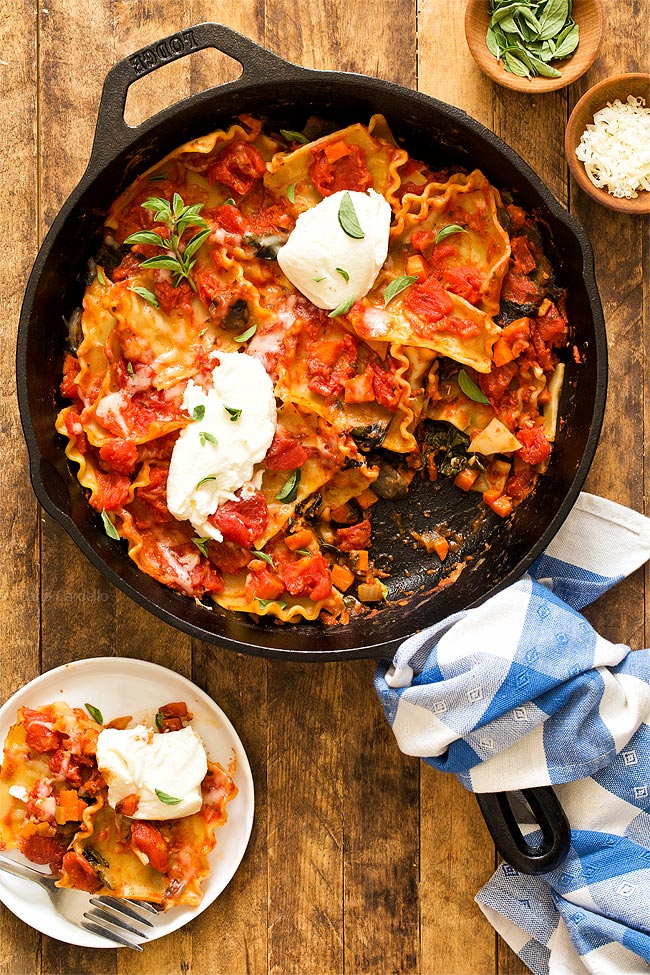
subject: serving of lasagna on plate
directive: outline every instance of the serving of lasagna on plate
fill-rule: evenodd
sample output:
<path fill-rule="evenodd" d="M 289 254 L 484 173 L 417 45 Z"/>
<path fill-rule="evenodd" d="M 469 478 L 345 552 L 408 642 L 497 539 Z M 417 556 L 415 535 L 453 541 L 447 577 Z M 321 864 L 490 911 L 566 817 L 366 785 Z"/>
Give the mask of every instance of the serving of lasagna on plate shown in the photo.
<path fill-rule="evenodd" d="M 179 592 L 222 608 L 286 622 L 318 619 L 333 626 L 382 603 L 388 590 L 372 558 L 372 512 L 377 501 L 406 495 L 413 478 L 448 477 L 498 515 L 508 518 L 545 471 L 556 432 L 568 331 L 563 290 L 556 285 L 539 224 L 479 171 L 432 170 L 396 143 L 382 115 L 338 129 L 310 119 L 303 132 L 276 130 L 249 116 L 178 148 L 141 176 L 113 203 L 106 217 L 103 247 L 92 262 L 82 308 L 72 317 L 61 391 L 65 401 L 56 423 L 89 501 L 116 544 L 123 540 L 139 569 Z M 450 541 L 434 530 L 422 542 L 423 556 L 445 561 Z"/>

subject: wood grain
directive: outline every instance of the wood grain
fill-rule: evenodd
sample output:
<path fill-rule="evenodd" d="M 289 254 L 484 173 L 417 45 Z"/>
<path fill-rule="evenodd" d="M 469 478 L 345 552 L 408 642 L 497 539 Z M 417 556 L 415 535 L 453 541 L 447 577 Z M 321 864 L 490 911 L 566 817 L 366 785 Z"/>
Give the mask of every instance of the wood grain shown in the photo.
<path fill-rule="evenodd" d="M 0 618 L 3 628 L 2 678 L 5 697 L 42 670 L 72 659 L 102 654 L 151 659 L 189 676 L 222 706 L 240 733 L 252 765 L 256 791 L 256 816 L 251 842 L 239 872 L 217 902 L 184 929 L 147 947 L 144 952 L 86 951 L 40 936 L 4 909 L 0 909 L 0 975 L 65 975 L 95 972 L 135 975 L 478 975 L 522 975 L 527 969 L 497 936 L 474 903 L 474 895 L 495 869 L 495 853 L 473 798 L 453 779 L 399 753 L 372 690 L 372 661 L 322 665 L 268 662 L 191 640 L 146 613 L 113 588 L 85 560 L 60 527 L 38 511 L 31 492 L 14 393 L 14 335 L 24 283 L 41 238 L 82 173 L 89 155 L 102 81 L 110 65 L 133 50 L 203 19 L 224 22 L 279 54 L 304 65 L 373 74 L 428 93 L 463 108 L 502 137 L 536 169 L 556 196 L 576 214 L 592 240 L 609 336 L 610 382 L 605 426 L 587 488 L 642 511 L 650 470 L 641 432 L 650 428 L 650 330 L 650 240 L 648 218 L 617 215 L 584 196 L 568 177 L 562 139 L 569 111 L 590 85 L 610 74 L 645 69 L 650 0 L 604 6 L 607 21 L 599 56 L 587 73 L 568 90 L 536 96 L 509 91 L 486 79 L 468 53 L 458 0 L 386 0 L 381 4 L 352 4 L 339 0 L 172 0 L 66 0 L 39 4 L 18 0 L 6 8 L 0 27 L 3 91 L 0 113 L 5 150 L 0 178 L 4 234 L 12 259 L 2 282 L 5 325 L 0 336 L 0 401 L 5 448 L 0 480 L 3 498 L 12 498 L 0 515 Z M 132 125 L 193 92 L 235 78 L 240 68 L 226 57 L 210 50 L 176 62 L 131 86 L 126 115 Z M 615 588 L 587 612 L 604 636 L 636 646 L 649 645 L 650 581 L 646 568 Z"/>

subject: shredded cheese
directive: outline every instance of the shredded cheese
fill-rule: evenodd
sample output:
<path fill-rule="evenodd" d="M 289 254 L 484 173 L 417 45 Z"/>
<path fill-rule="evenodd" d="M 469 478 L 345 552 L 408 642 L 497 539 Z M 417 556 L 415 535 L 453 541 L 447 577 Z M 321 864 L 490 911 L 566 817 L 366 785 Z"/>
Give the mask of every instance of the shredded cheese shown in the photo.
<path fill-rule="evenodd" d="M 629 95 L 624 103 L 617 99 L 596 113 L 593 124 L 588 124 L 576 149 L 576 157 L 584 163 L 587 176 L 596 187 L 604 189 L 614 197 L 632 199 L 638 196 L 638 190 L 650 190 L 650 108 L 645 108 L 645 99 Z"/>

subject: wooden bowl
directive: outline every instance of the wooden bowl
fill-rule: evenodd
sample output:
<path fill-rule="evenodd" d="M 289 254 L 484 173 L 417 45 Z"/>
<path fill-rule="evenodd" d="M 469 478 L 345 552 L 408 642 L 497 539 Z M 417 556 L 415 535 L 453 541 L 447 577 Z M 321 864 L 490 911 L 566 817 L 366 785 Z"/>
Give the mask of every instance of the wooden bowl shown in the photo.
<path fill-rule="evenodd" d="M 565 152 L 570 172 L 580 187 L 590 196 L 609 208 L 632 214 L 650 213 L 650 191 L 639 190 L 637 198 L 629 199 L 615 197 L 605 190 L 595 186 L 588 177 L 583 164 L 575 155 L 575 151 L 588 124 L 592 123 L 595 113 L 617 98 L 624 102 L 629 95 L 645 98 L 646 107 L 650 107 L 650 74 L 642 73 L 630 73 L 610 77 L 591 87 L 577 103 L 570 116 L 565 133 Z"/>
<path fill-rule="evenodd" d="M 545 93 L 562 89 L 576 80 L 585 73 L 595 60 L 601 41 L 604 23 L 602 0 L 573 0 L 572 15 L 580 30 L 580 40 L 575 52 L 568 58 L 553 65 L 560 71 L 560 77 L 554 78 L 535 77 L 523 78 L 506 71 L 501 60 L 497 60 L 486 47 L 486 34 L 490 19 L 489 0 L 468 0 L 465 13 L 465 36 L 471 53 L 481 70 L 494 81 L 510 89 L 531 94 Z"/>

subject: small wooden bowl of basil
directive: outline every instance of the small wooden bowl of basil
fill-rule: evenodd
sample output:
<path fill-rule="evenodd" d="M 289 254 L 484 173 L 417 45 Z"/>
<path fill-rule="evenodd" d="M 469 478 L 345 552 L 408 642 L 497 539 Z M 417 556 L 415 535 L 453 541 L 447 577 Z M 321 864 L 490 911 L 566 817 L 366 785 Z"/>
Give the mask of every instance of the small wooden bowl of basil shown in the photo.
<path fill-rule="evenodd" d="M 486 75 L 504 87 L 532 94 L 556 91 L 569 85 L 585 73 L 595 60 L 601 41 L 604 23 L 602 0 L 542 0 L 533 6 L 524 0 L 468 0 L 465 16 L 465 31 L 468 47 L 477 64 Z"/>

